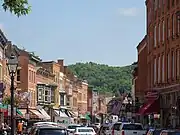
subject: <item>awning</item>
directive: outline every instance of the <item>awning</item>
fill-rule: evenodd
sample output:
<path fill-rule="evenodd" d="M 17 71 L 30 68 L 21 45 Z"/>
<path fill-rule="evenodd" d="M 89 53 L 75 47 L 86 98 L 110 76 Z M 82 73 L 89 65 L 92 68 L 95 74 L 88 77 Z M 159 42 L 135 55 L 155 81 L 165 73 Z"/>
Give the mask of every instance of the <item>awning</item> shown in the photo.
<path fill-rule="evenodd" d="M 44 116 L 37 110 L 30 110 L 30 112 L 31 112 L 37 116 L 38 116 L 39 119 L 44 119 Z"/>
<path fill-rule="evenodd" d="M 91 120 L 90 114 L 88 113 L 85 114 L 85 119 L 87 120 Z"/>
<path fill-rule="evenodd" d="M 46 120 L 50 120 L 51 118 L 44 109 L 39 109 L 40 113 L 43 115 Z"/>
<path fill-rule="evenodd" d="M 63 112 L 59 110 L 54 110 L 54 111 L 56 115 L 61 117 L 68 118 L 68 117 L 65 112 Z"/>
<path fill-rule="evenodd" d="M 139 109 L 139 113 L 137 114 L 142 115 L 146 115 L 150 114 L 159 113 L 160 109 L 160 103 L 159 98 L 155 98 L 157 99 L 152 99 L 150 100 L 146 103 Z"/>

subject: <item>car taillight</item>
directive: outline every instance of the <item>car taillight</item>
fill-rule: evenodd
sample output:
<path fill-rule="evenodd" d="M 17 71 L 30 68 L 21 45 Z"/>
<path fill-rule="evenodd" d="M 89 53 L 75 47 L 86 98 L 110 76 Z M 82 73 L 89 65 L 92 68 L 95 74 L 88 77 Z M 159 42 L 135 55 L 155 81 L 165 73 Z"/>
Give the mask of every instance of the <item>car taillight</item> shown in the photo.
<path fill-rule="evenodd" d="M 112 129 L 112 135 L 114 135 L 114 129 Z"/>
<path fill-rule="evenodd" d="M 121 135 L 125 135 L 124 131 L 122 129 Z"/>

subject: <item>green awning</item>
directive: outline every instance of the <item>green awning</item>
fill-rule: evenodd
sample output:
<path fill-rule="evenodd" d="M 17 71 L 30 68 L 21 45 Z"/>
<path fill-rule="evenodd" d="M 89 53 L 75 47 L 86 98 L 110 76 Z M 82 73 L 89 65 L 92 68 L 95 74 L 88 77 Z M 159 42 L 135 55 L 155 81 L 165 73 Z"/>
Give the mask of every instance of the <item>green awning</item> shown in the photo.
<path fill-rule="evenodd" d="M 1 104 L 0 105 L 0 109 L 7 109 L 7 105 Z"/>
<path fill-rule="evenodd" d="M 16 111 L 19 115 L 23 116 L 22 112 L 18 109 L 16 109 Z"/>
<path fill-rule="evenodd" d="M 91 114 L 87 113 L 85 115 L 85 119 L 87 120 L 91 120 L 90 115 Z"/>
<path fill-rule="evenodd" d="M 8 105 L 4 104 L 0 104 L 0 109 L 8 110 L 6 109 L 8 109 Z M 22 116 L 23 116 L 22 112 L 17 108 L 16 110 L 17 114 L 21 115 Z"/>

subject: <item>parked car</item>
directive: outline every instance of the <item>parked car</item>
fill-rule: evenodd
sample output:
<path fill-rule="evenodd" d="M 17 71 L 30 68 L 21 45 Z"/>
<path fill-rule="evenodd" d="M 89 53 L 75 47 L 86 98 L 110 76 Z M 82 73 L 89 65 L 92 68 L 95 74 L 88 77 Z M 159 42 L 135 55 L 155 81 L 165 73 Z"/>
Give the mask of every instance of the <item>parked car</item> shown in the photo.
<path fill-rule="evenodd" d="M 146 130 L 144 130 L 142 124 L 140 123 L 119 123 L 116 127 L 116 124 L 113 130 L 112 129 L 112 134 L 110 135 L 144 135 L 146 134 Z"/>
<path fill-rule="evenodd" d="M 76 124 L 72 124 L 68 126 L 67 129 L 69 133 L 73 133 L 77 127 L 82 127 L 82 125 Z"/>
<path fill-rule="evenodd" d="M 96 133 L 92 127 L 77 127 L 75 130 L 74 135 L 96 135 Z"/>
<path fill-rule="evenodd" d="M 86 127 L 92 127 L 95 131 L 97 133 L 99 129 L 96 125 L 89 125 Z"/>
<path fill-rule="evenodd" d="M 180 130 L 162 130 L 160 134 L 161 135 L 180 135 Z"/>
<path fill-rule="evenodd" d="M 46 126 L 48 125 L 44 126 L 45 125 L 41 126 L 33 126 L 29 134 L 30 135 L 68 135 L 68 133 L 66 129 L 62 127 L 54 126 Z"/>
<path fill-rule="evenodd" d="M 149 130 L 146 135 L 160 135 L 160 134 L 163 129 L 149 129 Z"/>

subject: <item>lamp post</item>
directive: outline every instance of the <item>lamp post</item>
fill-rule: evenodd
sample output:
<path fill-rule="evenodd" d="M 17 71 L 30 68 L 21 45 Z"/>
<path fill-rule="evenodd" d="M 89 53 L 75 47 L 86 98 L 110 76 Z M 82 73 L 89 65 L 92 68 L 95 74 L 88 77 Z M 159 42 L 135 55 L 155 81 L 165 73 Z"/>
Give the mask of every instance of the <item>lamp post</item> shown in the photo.
<path fill-rule="evenodd" d="M 11 89 L 10 87 L 11 93 L 11 135 L 14 135 L 15 133 L 15 128 L 14 123 L 15 125 L 14 120 L 14 77 L 15 77 L 18 65 L 18 61 L 17 57 L 12 54 L 11 54 L 10 58 L 8 60 L 7 64 L 9 72 L 9 73 L 11 80 Z"/>

